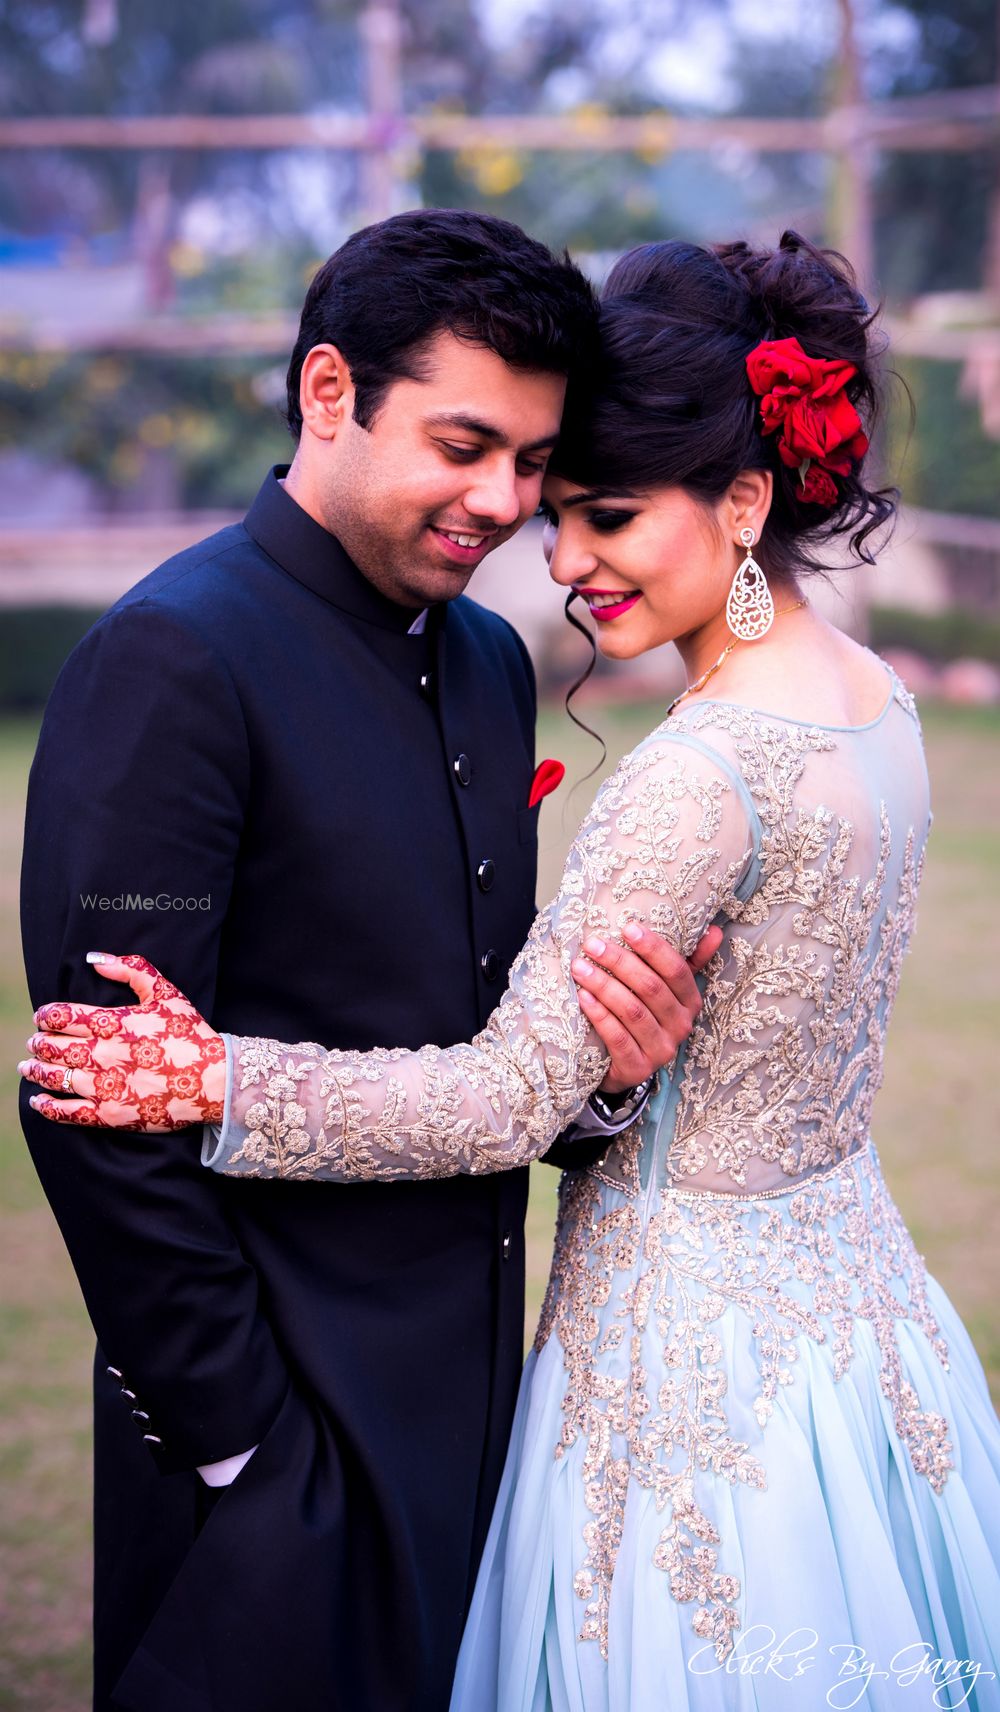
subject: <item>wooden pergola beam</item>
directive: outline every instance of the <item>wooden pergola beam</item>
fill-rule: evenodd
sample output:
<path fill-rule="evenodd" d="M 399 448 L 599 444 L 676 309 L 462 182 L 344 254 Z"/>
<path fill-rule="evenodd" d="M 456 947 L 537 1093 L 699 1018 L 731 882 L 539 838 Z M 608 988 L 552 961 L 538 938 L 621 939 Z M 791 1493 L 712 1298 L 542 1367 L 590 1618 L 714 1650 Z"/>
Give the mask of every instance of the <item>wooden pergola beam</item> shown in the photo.
<path fill-rule="evenodd" d="M 57 318 L 18 321 L 0 318 L 0 349 L 58 353 L 83 351 L 164 353 L 190 357 L 229 355 L 284 359 L 293 347 L 298 329 L 298 315 L 233 315 L 222 313 L 196 318 L 171 316 L 146 317 L 132 321 L 80 327 Z M 958 361 L 973 359 L 1000 361 L 1000 326 L 932 327 L 890 316 L 884 322 L 895 354 Z"/>
<path fill-rule="evenodd" d="M 890 150 L 969 149 L 987 145 L 1000 131 L 1000 94 L 995 86 L 938 96 L 835 111 L 817 118 L 719 117 L 676 117 L 656 113 L 630 117 L 584 111 L 569 115 L 467 115 L 427 113 L 398 118 L 343 115 L 175 115 L 115 117 L 91 115 L 0 119 L 0 149 L 257 150 L 307 149 L 368 152 L 413 147 L 430 152 L 505 148 L 524 151 L 605 150 L 660 153 L 701 151 L 732 143 L 763 152 L 827 151 L 861 139 Z"/>

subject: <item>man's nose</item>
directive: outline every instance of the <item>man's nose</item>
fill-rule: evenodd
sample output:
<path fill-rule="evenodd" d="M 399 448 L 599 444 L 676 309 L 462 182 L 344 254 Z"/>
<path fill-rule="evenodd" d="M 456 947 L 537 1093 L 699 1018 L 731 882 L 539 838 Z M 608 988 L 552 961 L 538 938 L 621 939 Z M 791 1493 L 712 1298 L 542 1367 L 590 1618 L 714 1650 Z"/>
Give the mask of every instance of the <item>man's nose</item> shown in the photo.
<path fill-rule="evenodd" d="M 521 498 L 514 469 L 497 468 L 488 474 L 484 472 L 480 474 L 474 486 L 469 488 L 464 495 L 464 506 L 470 516 L 489 520 L 499 526 L 508 526 L 516 522 L 521 512 Z"/>

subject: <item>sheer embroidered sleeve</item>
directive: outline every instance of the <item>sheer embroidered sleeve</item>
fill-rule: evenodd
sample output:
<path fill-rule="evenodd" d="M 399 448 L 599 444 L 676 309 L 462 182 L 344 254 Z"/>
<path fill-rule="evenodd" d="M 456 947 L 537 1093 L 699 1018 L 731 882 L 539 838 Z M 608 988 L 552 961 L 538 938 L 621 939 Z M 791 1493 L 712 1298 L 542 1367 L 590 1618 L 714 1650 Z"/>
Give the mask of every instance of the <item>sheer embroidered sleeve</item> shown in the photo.
<path fill-rule="evenodd" d="M 232 1037 L 232 1085 L 226 1129 L 208 1164 L 225 1173 L 310 1180 L 424 1179 L 491 1172 L 518 1166 L 545 1152 L 607 1073 L 608 1055 L 580 1010 L 570 967 L 588 933 L 617 936 L 631 920 L 650 924 L 688 955 L 708 924 L 726 909 L 754 857 L 753 810 L 740 776 L 724 759 L 693 738 L 660 730 L 626 757 L 601 789 L 571 848 L 557 897 L 537 917 L 511 972 L 509 988 L 479 1034 L 468 1044 L 407 1050 L 337 1051 L 311 1043 L 287 1045 L 268 1039 Z"/>

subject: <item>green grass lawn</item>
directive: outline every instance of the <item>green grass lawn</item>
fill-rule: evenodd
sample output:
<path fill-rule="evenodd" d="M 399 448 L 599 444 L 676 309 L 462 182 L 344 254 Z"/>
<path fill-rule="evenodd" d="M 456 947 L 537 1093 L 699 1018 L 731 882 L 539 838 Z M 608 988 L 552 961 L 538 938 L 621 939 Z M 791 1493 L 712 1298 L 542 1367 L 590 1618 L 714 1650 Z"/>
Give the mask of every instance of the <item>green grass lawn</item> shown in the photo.
<path fill-rule="evenodd" d="M 1000 964 L 1000 917 L 993 918 L 992 882 L 1000 872 L 1000 715 L 941 709 L 924 717 L 936 812 L 916 939 L 905 973 L 889 1043 L 886 1083 L 876 1107 L 875 1130 L 889 1180 L 931 1267 L 964 1315 L 998 1396 L 1000 1388 L 1000 1249 L 994 1236 L 1000 1212 L 997 1038 L 996 970 Z M 0 1127 L 0 1541 L 0 1705 L 49 1712 L 83 1712 L 88 1694 L 90 1328 L 57 1232 L 37 1187 L 16 1120 L 14 1067 L 31 1024 L 18 951 L 16 896 L 24 785 L 36 731 L 29 722 L 6 721 L 0 725 L 0 1077 L 4 1117 Z M 593 793 L 597 778 L 574 788 L 568 783 L 542 808 L 540 899 L 556 888 L 565 848 Z M 557 1173 L 535 1166 L 529 1220 L 529 1336 L 548 1273 Z M 570 780 L 579 779 L 593 763 L 597 747 L 568 723 L 560 708 L 543 714 L 538 753 L 565 759 Z M 658 710 L 641 707 L 604 709 L 591 720 L 603 730 L 614 758 L 657 722 Z"/>

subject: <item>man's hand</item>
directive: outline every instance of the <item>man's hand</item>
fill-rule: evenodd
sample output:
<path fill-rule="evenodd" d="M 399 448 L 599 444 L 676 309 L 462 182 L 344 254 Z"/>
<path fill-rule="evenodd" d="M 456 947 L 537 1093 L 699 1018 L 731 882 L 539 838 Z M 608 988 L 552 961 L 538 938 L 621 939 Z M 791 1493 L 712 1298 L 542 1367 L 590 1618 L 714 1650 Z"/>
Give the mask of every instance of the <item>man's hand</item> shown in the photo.
<path fill-rule="evenodd" d="M 583 943 L 584 955 L 573 961 L 572 973 L 580 991 L 580 1007 L 611 1054 L 612 1063 L 599 1091 L 613 1095 L 635 1086 L 672 1061 L 682 1043 L 689 1037 L 703 1003 L 694 978 L 707 964 L 722 943 L 722 928 L 709 927 L 688 961 L 660 935 L 635 923 L 623 929 L 630 948 L 592 936 Z"/>

